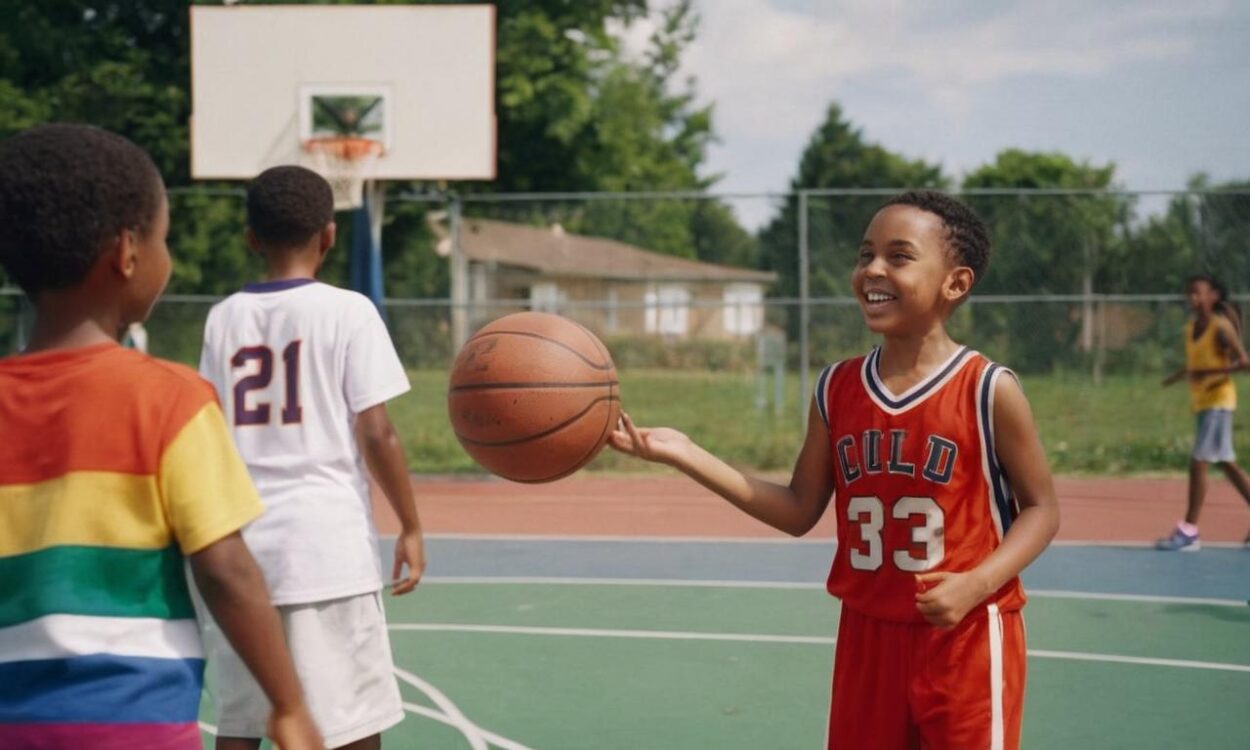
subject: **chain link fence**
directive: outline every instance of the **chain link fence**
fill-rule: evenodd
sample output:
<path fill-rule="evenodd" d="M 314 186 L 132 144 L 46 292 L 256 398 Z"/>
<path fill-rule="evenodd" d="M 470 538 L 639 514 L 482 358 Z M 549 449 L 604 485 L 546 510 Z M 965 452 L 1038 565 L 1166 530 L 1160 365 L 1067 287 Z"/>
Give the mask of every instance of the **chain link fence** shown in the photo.
<path fill-rule="evenodd" d="M 769 195 L 708 195 L 703 193 L 410 195 L 391 189 L 382 230 L 387 320 L 400 355 L 427 390 L 420 413 L 440 418 L 443 380 L 460 342 L 480 325 L 503 314 L 530 309 L 561 313 L 586 325 L 606 342 L 621 370 L 626 407 L 650 421 L 668 422 L 685 408 L 731 415 L 723 424 L 692 414 L 684 427 L 691 430 L 745 430 L 769 446 L 767 460 L 749 451 L 740 457 L 746 463 L 783 466 L 793 458 L 815 373 L 826 364 L 861 353 L 875 344 L 850 291 L 850 276 L 864 228 L 892 190 L 815 190 Z M 995 245 L 988 274 L 948 324 L 953 337 L 1020 371 L 1026 385 L 1064 383 L 1054 406 L 1070 424 L 1053 432 L 1048 448 L 1086 444 L 1113 453 L 1124 437 L 1083 420 L 1131 424 L 1134 408 L 1162 397 L 1182 405 L 1160 421 L 1171 433 L 1130 449 L 1125 468 L 1164 467 L 1184 452 L 1188 429 L 1182 395 L 1143 390 L 1182 361 L 1180 331 L 1187 314 L 1182 295 L 1184 278 L 1198 271 L 1222 278 L 1244 307 L 1250 297 L 1250 191 L 1125 192 L 1066 190 L 974 190 L 961 194 L 990 225 Z M 203 321 L 212 303 L 261 273 L 261 265 L 243 243 L 243 192 L 235 190 L 171 190 L 171 247 L 175 260 L 175 279 L 147 325 L 152 353 L 193 364 L 198 356 Z M 29 304 L 11 286 L 0 290 L 0 346 L 16 352 L 32 319 Z M 327 260 L 323 279 L 345 285 L 351 222 L 340 216 L 340 242 Z M 1070 413 L 1080 394 L 1102 392 L 1085 415 Z M 658 383 L 686 383 L 693 395 L 684 403 Z M 1088 468 L 1117 467 L 1111 458 Z M 1250 449 L 1242 429 L 1238 443 Z"/>

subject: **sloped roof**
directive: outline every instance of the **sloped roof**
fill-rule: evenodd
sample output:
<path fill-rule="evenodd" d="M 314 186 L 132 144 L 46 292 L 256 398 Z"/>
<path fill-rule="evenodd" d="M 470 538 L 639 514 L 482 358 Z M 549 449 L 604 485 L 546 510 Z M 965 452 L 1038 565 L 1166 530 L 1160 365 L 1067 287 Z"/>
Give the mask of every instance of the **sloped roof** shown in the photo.
<path fill-rule="evenodd" d="M 461 244 L 467 260 L 527 268 L 553 275 L 638 280 L 751 282 L 769 285 L 777 279 L 776 273 L 720 265 L 676 257 L 642 249 L 619 241 L 567 233 L 558 225 L 546 228 L 475 218 L 464 219 L 461 230 Z"/>

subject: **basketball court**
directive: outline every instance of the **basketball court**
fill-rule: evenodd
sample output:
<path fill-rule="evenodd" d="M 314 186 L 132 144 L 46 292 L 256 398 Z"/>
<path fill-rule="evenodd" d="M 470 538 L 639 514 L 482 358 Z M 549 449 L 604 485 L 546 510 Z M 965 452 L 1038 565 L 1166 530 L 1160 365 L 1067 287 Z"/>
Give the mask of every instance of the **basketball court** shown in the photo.
<path fill-rule="evenodd" d="M 822 590 L 833 549 L 831 516 L 803 540 L 782 538 L 686 480 L 653 474 L 644 477 L 573 479 L 536 487 L 486 480 L 417 480 L 417 492 L 429 540 L 427 578 L 412 596 L 387 599 L 392 644 L 408 717 L 383 737 L 388 748 L 813 748 L 822 746 L 839 604 Z M 351 285 L 382 302 L 381 233 L 387 180 L 489 180 L 495 176 L 494 8 L 448 6 L 193 8 L 193 175 L 203 179 L 249 179 L 273 164 L 304 163 L 330 178 L 339 208 L 354 209 Z M 1059 541 L 1026 571 L 1030 658 L 1023 746 L 1034 748 L 1245 747 L 1244 718 L 1250 706 L 1250 550 L 1242 549 L 1246 511 L 1224 486 L 1214 488 L 1204 519 L 1205 549 L 1199 554 L 1158 553 L 1147 542 L 1172 526 L 1184 493 L 1179 481 L 1142 479 L 1061 481 L 1064 522 Z M 458 241 L 450 242 L 450 335 L 456 349 L 466 340 L 469 279 Z M 206 696 L 201 717 L 206 746 L 210 746 L 215 716 Z M 459 203 L 452 200 L 446 218 L 452 238 L 459 230 Z M 375 506 L 383 533 L 395 532 L 388 508 Z"/>
<path fill-rule="evenodd" d="M 806 539 L 781 538 L 681 477 L 650 476 L 638 478 L 576 478 L 537 488 L 494 480 L 416 480 L 424 520 L 430 530 L 427 577 L 412 596 L 387 599 L 392 642 L 408 718 L 383 738 L 392 748 L 815 748 L 822 743 L 839 603 L 822 590 L 833 546 L 826 520 Z M 1062 480 L 1059 487 L 1065 514 L 1059 541 L 1025 572 L 1030 659 L 1023 746 L 1033 748 L 1244 747 L 1243 722 L 1250 690 L 1250 550 L 1240 548 L 1246 513 L 1227 486 L 1215 485 L 1210 501 L 1212 540 L 1200 554 L 1154 552 L 1144 542 L 1169 524 L 1181 483 L 1177 480 Z M 390 522 L 382 505 L 377 508 L 384 531 Z M 204 726 L 214 721 L 206 698 Z"/>

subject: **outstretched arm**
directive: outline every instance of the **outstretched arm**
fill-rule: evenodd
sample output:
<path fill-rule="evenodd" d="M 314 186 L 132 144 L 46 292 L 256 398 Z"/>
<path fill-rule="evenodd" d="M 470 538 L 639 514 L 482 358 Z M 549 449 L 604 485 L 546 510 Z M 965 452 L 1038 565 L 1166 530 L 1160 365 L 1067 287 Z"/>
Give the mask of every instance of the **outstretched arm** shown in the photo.
<path fill-rule="evenodd" d="M 1020 512 L 999 547 L 971 571 L 960 573 L 943 572 L 922 574 L 916 578 L 924 590 L 917 594 L 917 607 L 927 621 L 942 628 L 957 625 L 969 611 L 1018 574 L 1043 551 L 1057 532 L 1059 524 L 1059 509 L 1050 472 L 1028 403 L 1017 381 L 1012 377 L 1001 377 L 996 385 L 993 421 L 997 456 L 1020 506 Z"/>
<path fill-rule="evenodd" d="M 272 604 L 261 572 L 238 531 L 189 556 L 190 566 L 198 588 L 217 625 L 253 675 L 273 706 L 269 735 L 285 750 L 312 750 L 324 747 L 305 704 L 279 618 Z"/>
<path fill-rule="evenodd" d="M 609 441 L 616 450 L 650 461 L 673 466 L 754 518 L 793 536 L 800 536 L 810 531 L 820 519 L 833 492 L 832 459 L 828 437 L 814 403 L 809 414 L 807 435 L 788 485 L 782 485 L 745 474 L 707 451 L 681 432 L 668 428 L 639 428 L 625 413 Z"/>
<path fill-rule="evenodd" d="M 372 475 L 381 487 L 386 498 L 399 520 L 402 529 L 396 541 L 395 554 L 391 576 L 395 584 L 392 594 L 401 595 L 412 591 L 419 581 L 426 565 L 422 532 L 403 447 L 383 404 L 378 404 L 357 414 L 357 434 L 360 447 Z M 408 567 L 408 576 L 401 580 L 404 564 Z"/>

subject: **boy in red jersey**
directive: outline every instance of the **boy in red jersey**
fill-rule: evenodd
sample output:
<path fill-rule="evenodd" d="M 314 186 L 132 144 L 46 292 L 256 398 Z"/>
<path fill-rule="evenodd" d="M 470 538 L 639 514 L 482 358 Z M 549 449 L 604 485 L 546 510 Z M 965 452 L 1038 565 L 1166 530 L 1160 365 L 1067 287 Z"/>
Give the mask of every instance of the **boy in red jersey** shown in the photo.
<path fill-rule="evenodd" d="M 867 355 L 835 364 L 821 372 L 809 414 L 807 434 L 788 486 L 743 474 L 670 428 L 638 428 L 625 415 L 610 441 L 621 452 L 674 466 L 755 518 L 797 537 L 811 530 L 834 498 L 838 543 L 826 588 L 843 602 L 836 650 L 828 738 L 829 748 L 879 749 L 926 748 L 1018 748 L 1025 680 L 1024 597 L 1017 575 L 1048 546 L 1060 520 L 1049 469 L 1024 394 L 1012 373 L 951 340 L 943 324 L 987 269 L 990 246 L 987 228 L 965 204 L 935 191 L 914 191 L 893 197 L 874 215 L 862 242 L 851 281 L 869 329 L 884 336 L 882 345 Z"/>
<path fill-rule="evenodd" d="M 268 733 L 286 750 L 314 750 L 323 746 L 307 709 L 264 578 L 238 532 L 263 509 L 231 440 L 213 390 L 191 369 L 119 347 L 118 336 L 129 324 L 144 320 L 169 279 L 171 263 L 166 241 L 170 218 L 163 182 L 147 153 L 120 136 L 81 125 L 42 125 L 0 143 L 0 263 L 30 298 L 37 313 L 26 351 L 0 360 L 0 675 L 0 748 L 198 750 L 202 747 L 198 719 L 204 659 L 186 578 L 184 558 L 214 616 L 263 685 L 274 707 Z"/>

